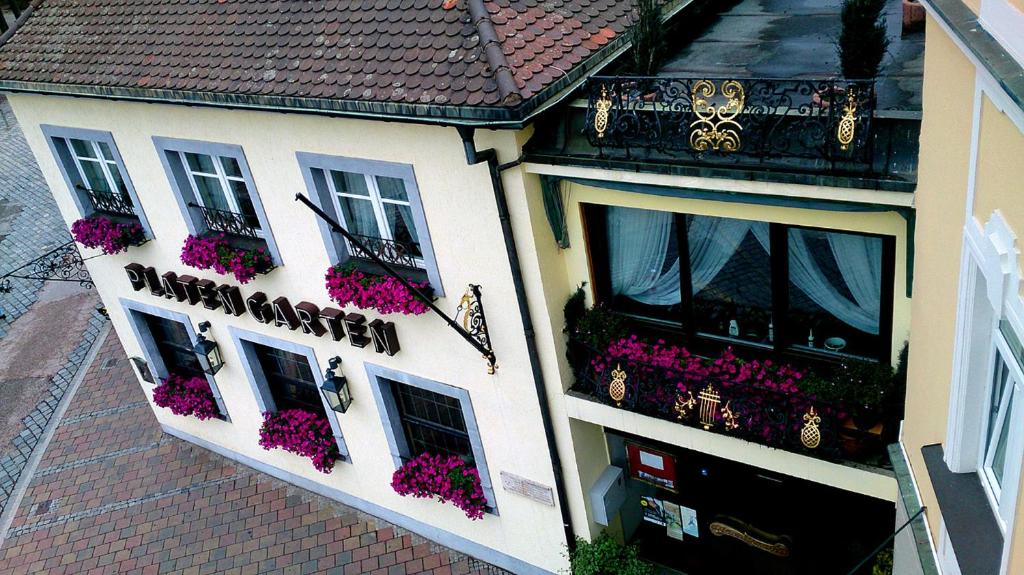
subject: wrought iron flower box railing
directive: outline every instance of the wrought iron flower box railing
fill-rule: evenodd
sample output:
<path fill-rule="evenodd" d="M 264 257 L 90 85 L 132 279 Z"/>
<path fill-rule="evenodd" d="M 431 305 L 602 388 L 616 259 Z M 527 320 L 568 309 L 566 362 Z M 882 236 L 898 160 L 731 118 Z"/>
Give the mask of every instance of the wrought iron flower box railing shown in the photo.
<path fill-rule="evenodd" d="M 418 250 L 416 246 L 403 242 L 376 237 L 351 233 L 365 248 L 387 263 L 412 268 L 422 267 L 417 261 Z M 349 242 L 352 257 L 364 259 L 371 259 L 369 255 L 355 243 Z"/>
<path fill-rule="evenodd" d="M 624 77 L 591 77 L 587 83 L 588 103 L 585 130 L 589 143 L 603 153 L 609 149 L 654 151 L 676 158 L 693 161 L 759 165 L 790 162 L 798 158 L 812 165 L 861 171 L 870 170 L 873 164 L 873 145 L 872 124 L 875 106 L 874 83 L 839 80 Z"/>
<path fill-rule="evenodd" d="M 133 205 L 130 199 L 126 194 L 120 193 L 116 194 L 87 188 L 81 185 L 76 185 L 77 188 L 85 193 L 95 210 L 107 213 L 137 218 Z"/>
<path fill-rule="evenodd" d="M 202 217 L 207 228 L 212 231 L 219 232 L 238 237 L 255 239 L 259 238 L 258 228 L 254 226 L 246 215 L 230 211 L 206 207 L 190 202 L 188 205 L 190 209 L 196 210 Z"/>
<path fill-rule="evenodd" d="M 738 381 L 732 376 L 695 377 L 693 372 L 633 360 L 614 358 L 576 341 L 570 341 L 576 380 L 572 390 L 605 404 L 684 425 L 826 460 L 852 460 L 884 465 L 885 444 L 878 435 L 858 429 L 845 406 L 820 400 L 789 386 L 770 388 L 764 385 Z"/>

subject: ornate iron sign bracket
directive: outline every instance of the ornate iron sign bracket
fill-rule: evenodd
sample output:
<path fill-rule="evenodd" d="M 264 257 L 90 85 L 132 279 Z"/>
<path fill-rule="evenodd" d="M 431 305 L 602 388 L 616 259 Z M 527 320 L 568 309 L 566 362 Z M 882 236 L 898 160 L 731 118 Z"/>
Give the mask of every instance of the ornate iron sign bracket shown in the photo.
<path fill-rule="evenodd" d="M 9 293 L 11 289 L 11 279 L 17 279 L 43 281 L 77 282 L 80 286 L 91 289 L 94 285 L 75 243 L 71 241 L 56 248 L 20 266 L 0 275 L 0 293 Z"/>
<path fill-rule="evenodd" d="M 462 299 L 456 315 L 463 314 L 463 326 L 436 306 L 432 298 L 414 286 L 385 260 L 367 246 L 360 237 L 349 232 L 323 210 L 301 194 L 296 194 L 295 198 L 310 209 L 336 232 L 340 234 L 346 239 L 360 252 L 382 268 L 389 276 L 395 279 L 408 289 L 465 340 L 482 354 L 488 365 L 488 373 L 493 374 L 497 366 L 481 304 L 479 286 L 471 284 Z"/>

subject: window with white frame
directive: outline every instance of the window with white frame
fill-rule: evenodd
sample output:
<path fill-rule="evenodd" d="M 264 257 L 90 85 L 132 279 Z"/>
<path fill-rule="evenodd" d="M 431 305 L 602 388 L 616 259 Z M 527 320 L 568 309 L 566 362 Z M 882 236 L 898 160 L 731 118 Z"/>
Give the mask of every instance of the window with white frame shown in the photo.
<path fill-rule="evenodd" d="M 424 267 L 423 255 L 409 197 L 404 181 L 399 178 L 334 170 L 329 170 L 329 176 L 326 181 L 340 222 L 349 232 L 359 236 L 364 242 L 372 245 L 388 243 L 387 249 L 393 250 L 396 256 L 406 255 L 416 267 Z M 348 243 L 350 253 L 358 253 L 358 249 Z"/>
<path fill-rule="evenodd" d="M 231 233 L 237 230 L 233 227 L 226 224 L 225 220 L 239 220 L 249 227 L 257 237 L 263 237 L 263 232 L 240 166 L 236 158 L 231 157 L 180 151 L 178 153 L 184 166 L 197 204 L 205 210 L 215 211 L 207 217 L 207 223 L 215 230 Z"/>
<path fill-rule="evenodd" d="M 436 296 L 444 295 L 423 206 L 412 165 L 300 152 L 297 157 L 305 179 L 311 200 L 355 238 L 362 246 L 355 245 L 318 218 L 318 224 L 332 264 L 353 264 L 369 274 L 383 273 L 371 253 L 390 265 L 399 267 L 411 278 L 428 282 Z"/>
<path fill-rule="evenodd" d="M 43 125 L 42 130 L 52 150 L 82 218 L 89 217 L 98 212 L 107 216 L 131 218 L 140 222 L 147 234 L 151 236 L 148 224 L 141 209 L 123 163 L 118 153 L 111 134 L 107 132 Z"/>
<path fill-rule="evenodd" d="M 985 415 L 983 441 L 979 454 L 978 470 L 991 500 L 994 510 L 1003 522 L 1010 525 L 1015 501 L 1004 495 L 1006 485 L 1017 485 L 1021 464 L 1016 454 L 1022 453 L 1021 441 L 1024 430 L 1022 423 L 1021 401 L 1024 373 L 1021 368 L 1024 361 L 1024 348 L 1008 321 L 1001 320 L 994 336 L 991 373 L 988 379 L 989 389 L 987 407 Z"/>

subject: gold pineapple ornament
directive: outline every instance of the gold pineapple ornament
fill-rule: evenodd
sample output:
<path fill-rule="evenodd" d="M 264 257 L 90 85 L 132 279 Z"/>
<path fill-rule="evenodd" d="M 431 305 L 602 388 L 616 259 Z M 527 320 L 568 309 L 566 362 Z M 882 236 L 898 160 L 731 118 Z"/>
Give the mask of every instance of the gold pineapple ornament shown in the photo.
<path fill-rule="evenodd" d="M 816 412 L 812 405 L 806 414 L 803 417 L 804 424 L 800 433 L 800 438 L 803 445 L 809 449 L 815 449 L 820 445 L 821 439 L 821 435 L 819 425 L 821 421 L 821 417 Z"/>
<path fill-rule="evenodd" d="M 621 407 L 621 401 L 625 398 L 627 373 L 621 369 L 621 364 L 617 364 L 616 369 L 611 372 L 612 378 L 610 383 L 608 392 L 611 399 L 615 401 L 617 407 Z"/>

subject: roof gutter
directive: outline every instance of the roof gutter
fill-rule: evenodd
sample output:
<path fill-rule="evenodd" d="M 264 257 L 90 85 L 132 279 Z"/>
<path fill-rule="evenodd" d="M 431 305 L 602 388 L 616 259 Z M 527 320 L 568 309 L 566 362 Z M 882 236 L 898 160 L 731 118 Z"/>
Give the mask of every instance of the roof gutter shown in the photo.
<path fill-rule="evenodd" d="M 481 107 L 434 104 L 414 104 L 319 98 L 267 96 L 139 88 L 109 87 L 0 80 L 0 92 L 28 93 L 151 103 L 159 103 L 286 113 L 297 113 L 382 121 L 448 126 L 476 127 L 494 129 L 522 129 L 542 112 L 556 105 L 572 94 L 589 75 L 605 67 L 631 47 L 630 35 L 625 33 L 618 36 L 579 65 L 573 67 L 561 78 L 536 94 L 512 107 Z M 673 0 L 664 12 L 663 21 L 671 19 L 695 0 Z M 31 14 L 32 9 L 40 0 L 35 0 L 13 26 L 11 32 Z M 514 100 L 515 90 L 502 95 Z M 479 2 L 482 6 L 482 0 L 471 0 L 470 5 Z M 512 85 L 505 87 L 512 90 L 515 84 L 512 78 Z M 501 48 L 492 42 L 492 48 Z M 488 53 L 488 62 L 494 62 Z M 501 60 L 507 63 L 502 52 Z"/>

